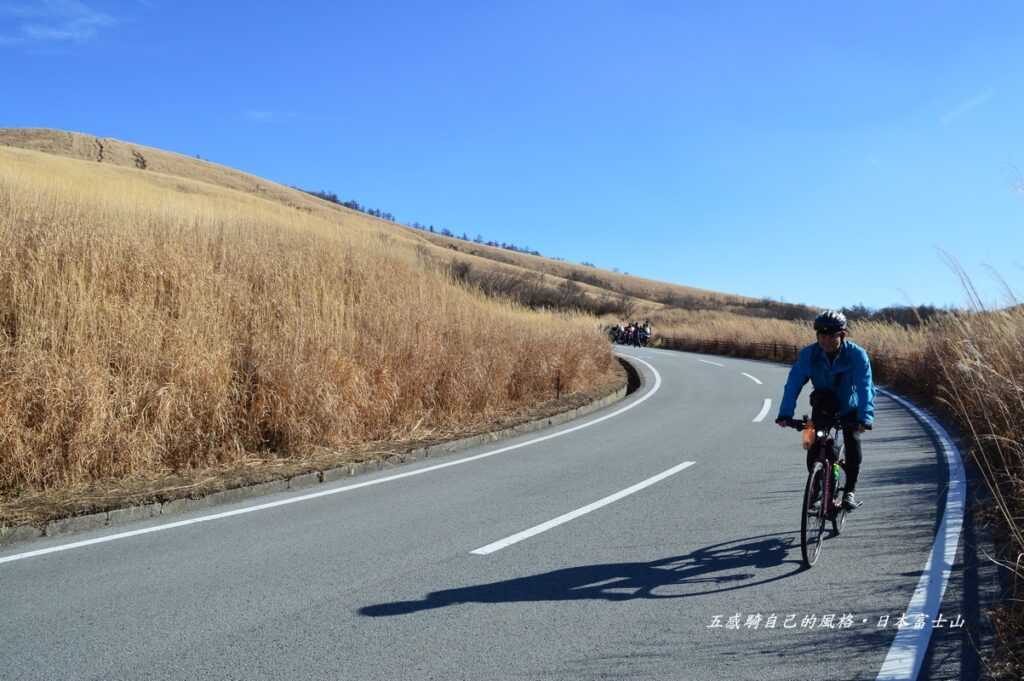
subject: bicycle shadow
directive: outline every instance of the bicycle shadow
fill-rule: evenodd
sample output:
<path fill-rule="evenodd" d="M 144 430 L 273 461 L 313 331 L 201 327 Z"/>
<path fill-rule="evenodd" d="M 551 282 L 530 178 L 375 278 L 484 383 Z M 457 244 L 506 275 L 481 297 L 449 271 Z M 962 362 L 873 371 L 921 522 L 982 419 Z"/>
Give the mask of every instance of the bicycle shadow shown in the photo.
<path fill-rule="evenodd" d="M 792 576 L 804 570 L 799 557 L 799 540 L 783 536 L 795 533 L 782 533 L 756 536 L 712 545 L 687 554 L 646 562 L 608 563 L 567 568 L 503 581 L 432 592 L 421 600 L 384 603 L 366 606 L 357 610 L 362 616 L 377 617 L 400 615 L 465 603 L 502 603 L 544 601 L 564 601 L 588 599 L 614 601 L 687 598 L 758 586 Z M 794 563 L 796 568 L 784 574 L 758 580 L 757 575 L 767 569 L 779 567 L 787 563 Z M 680 587 L 697 587 L 696 591 L 679 592 Z M 659 589 L 672 588 L 673 593 L 655 593 Z M 796 549 L 797 559 L 789 559 L 789 551 Z"/>

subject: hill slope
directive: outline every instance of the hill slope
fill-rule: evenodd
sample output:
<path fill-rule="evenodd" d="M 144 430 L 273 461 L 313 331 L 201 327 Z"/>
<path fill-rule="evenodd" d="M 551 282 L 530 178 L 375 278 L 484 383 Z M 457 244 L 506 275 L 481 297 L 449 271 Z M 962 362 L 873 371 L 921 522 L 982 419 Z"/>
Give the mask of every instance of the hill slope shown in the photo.
<path fill-rule="evenodd" d="M 617 378 L 617 363 L 591 318 L 526 311 L 488 297 L 423 264 L 422 251 L 445 252 L 406 229 L 339 209 L 290 189 L 278 189 L 287 202 L 268 198 L 269 191 L 242 191 L 158 171 L 160 155 L 138 148 L 147 168 L 64 157 L 82 147 L 70 136 L 65 156 L 0 145 L 0 496 L 0 508 L 5 498 L 103 481 L 145 479 L 228 466 L 249 466 L 254 460 L 291 461 L 329 450 L 344 456 L 372 445 L 447 437 L 524 413 L 556 397 L 593 391 Z M 104 143 L 104 159 L 133 159 L 132 149 Z"/>
<path fill-rule="evenodd" d="M 142 145 L 77 133 L 43 129 L 0 128 L 0 146 L 9 146 L 193 180 L 254 195 L 289 207 L 338 220 L 347 226 L 376 230 L 421 244 L 421 253 L 430 261 L 443 267 L 459 261 L 464 275 L 468 264 L 475 276 L 465 278 L 487 290 L 507 294 L 518 290 L 520 302 L 531 304 L 577 306 L 598 312 L 615 310 L 623 316 L 648 314 L 664 308 L 711 309 L 763 316 L 805 316 L 809 309 L 802 306 L 772 304 L 751 298 L 651 280 L 558 260 L 511 251 L 417 230 L 367 215 L 315 197 L 301 191 L 210 162 Z M 524 281 L 529 290 L 524 293 Z"/>

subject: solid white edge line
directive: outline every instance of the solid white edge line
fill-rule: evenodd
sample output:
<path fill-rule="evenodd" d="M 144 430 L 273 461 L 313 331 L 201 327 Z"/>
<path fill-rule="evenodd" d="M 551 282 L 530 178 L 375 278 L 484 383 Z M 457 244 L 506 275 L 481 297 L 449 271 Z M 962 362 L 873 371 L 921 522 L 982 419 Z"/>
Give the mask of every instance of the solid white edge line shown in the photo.
<path fill-rule="evenodd" d="M 741 372 L 743 376 L 747 377 L 748 378 L 754 382 L 759 385 L 763 385 L 762 381 L 748 373 L 744 372 Z"/>
<path fill-rule="evenodd" d="M 766 416 L 768 414 L 771 407 L 772 401 L 770 398 L 765 398 L 763 404 L 761 411 L 758 414 L 753 420 L 753 422 L 761 422 Z"/>
<path fill-rule="evenodd" d="M 632 486 L 553 519 L 469 552 L 476 555 L 487 555 L 546 531 L 626 497 L 681 471 L 693 465 L 694 461 L 686 461 Z"/>
<path fill-rule="evenodd" d="M 641 359 L 629 356 L 647 367 L 654 374 L 655 382 L 650 390 L 632 403 L 613 412 L 579 425 L 551 434 L 461 459 L 368 481 L 247 507 L 120 533 L 20 553 L 0 558 L 1 564 L 133 537 L 250 513 L 309 500 L 393 481 L 467 463 L 542 442 L 586 428 L 619 415 L 641 404 L 654 395 L 660 389 L 662 381 L 660 374 L 652 365 Z"/>
<path fill-rule="evenodd" d="M 719 367 L 724 367 L 725 365 L 717 362 L 701 359 L 696 360 L 698 361 L 707 364 L 713 365 Z"/>
<path fill-rule="evenodd" d="M 929 556 L 905 614 L 907 621 L 913 621 L 923 614 L 926 624 L 923 629 L 905 628 L 898 631 L 877 677 L 879 681 L 913 680 L 917 678 L 928 646 L 935 618 L 939 614 L 943 597 L 955 560 L 962 528 L 966 493 L 966 477 L 960 452 L 946 431 L 933 416 L 900 396 L 879 388 L 879 392 L 893 399 L 909 410 L 936 434 L 945 457 L 949 474 L 945 509 Z"/>

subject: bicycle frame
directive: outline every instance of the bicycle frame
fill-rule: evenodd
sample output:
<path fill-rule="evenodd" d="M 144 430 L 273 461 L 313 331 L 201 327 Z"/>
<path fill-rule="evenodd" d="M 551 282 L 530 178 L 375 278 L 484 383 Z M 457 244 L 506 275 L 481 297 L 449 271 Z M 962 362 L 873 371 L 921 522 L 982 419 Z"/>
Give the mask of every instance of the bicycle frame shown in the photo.
<path fill-rule="evenodd" d="M 845 472 L 843 429 L 845 424 L 838 419 L 832 419 L 826 424 L 816 424 L 813 439 L 807 445 L 816 448 L 816 455 L 808 475 L 801 514 L 801 549 L 805 566 L 810 567 L 816 563 L 821 553 L 826 523 L 831 521 L 833 536 L 839 534 L 845 523 L 846 513 L 842 497 L 837 494 L 838 490 L 833 487 L 839 483 L 834 478 L 833 472 L 837 466 Z M 803 431 L 808 423 L 806 415 L 802 421 L 788 420 L 786 425 Z"/>
<path fill-rule="evenodd" d="M 835 492 L 832 488 L 834 481 L 833 468 L 836 464 L 845 471 L 844 445 L 841 425 L 833 424 L 826 430 L 816 431 L 815 446 L 819 447 L 816 462 L 821 462 L 823 471 L 825 471 L 822 495 L 823 502 L 828 501 L 825 513 L 826 520 L 834 520 L 836 514 L 842 507 L 842 500 L 836 501 Z"/>

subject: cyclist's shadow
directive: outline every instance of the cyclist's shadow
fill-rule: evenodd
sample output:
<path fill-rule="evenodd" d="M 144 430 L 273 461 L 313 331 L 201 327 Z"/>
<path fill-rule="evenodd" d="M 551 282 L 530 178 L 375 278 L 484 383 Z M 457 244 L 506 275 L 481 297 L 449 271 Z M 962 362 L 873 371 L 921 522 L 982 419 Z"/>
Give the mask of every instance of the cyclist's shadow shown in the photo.
<path fill-rule="evenodd" d="M 375 617 L 398 615 L 463 603 L 490 603 L 592 599 L 622 601 L 640 598 L 653 599 L 693 597 L 764 584 L 788 577 L 803 570 L 800 560 L 787 560 L 788 551 L 797 546 L 785 533 L 759 536 L 709 546 L 685 555 L 645 562 L 611 563 L 567 568 L 504 581 L 433 592 L 419 601 L 402 601 L 365 606 L 358 611 L 361 615 Z M 794 570 L 757 580 L 758 572 L 786 564 L 795 563 Z M 660 587 L 672 593 L 655 593 Z"/>

